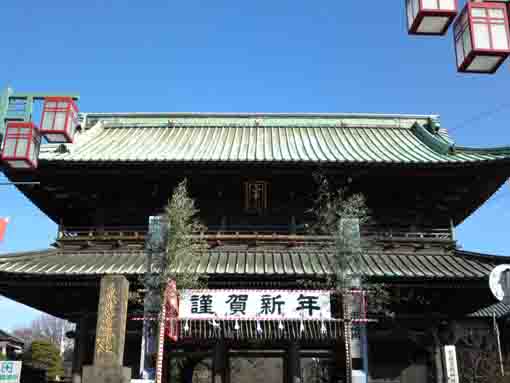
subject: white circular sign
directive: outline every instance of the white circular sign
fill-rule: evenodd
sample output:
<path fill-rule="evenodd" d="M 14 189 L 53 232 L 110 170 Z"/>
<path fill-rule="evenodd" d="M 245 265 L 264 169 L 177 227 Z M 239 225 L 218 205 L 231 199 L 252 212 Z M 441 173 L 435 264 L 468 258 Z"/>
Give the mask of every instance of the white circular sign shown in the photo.
<path fill-rule="evenodd" d="M 505 294 L 510 294 L 510 292 L 505 290 L 502 279 L 503 274 L 506 270 L 510 271 L 510 265 L 499 265 L 492 270 L 489 277 L 489 286 L 491 291 L 496 298 L 500 301 L 504 300 Z"/>

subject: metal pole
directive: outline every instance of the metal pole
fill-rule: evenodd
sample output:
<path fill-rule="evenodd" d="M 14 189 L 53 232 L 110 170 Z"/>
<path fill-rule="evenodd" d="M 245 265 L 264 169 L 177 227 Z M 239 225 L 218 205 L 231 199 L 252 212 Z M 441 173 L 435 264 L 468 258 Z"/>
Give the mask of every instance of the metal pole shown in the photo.
<path fill-rule="evenodd" d="M 496 319 L 495 312 L 493 312 L 493 323 L 496 336 L 498 351 L 499 360 L 500 364 L 501 376 L 505 376 L 502 353 L 501 345 L 499 328 Z"/>
<path fill-rule="evenodd" d="M 455 226 L 453 220 L 454 219 L 450 219 L 450 225 L 451 239 L 454 241 L 456 241 L 456 235 Z"/>
<path fill-rule="evenodd" d="M 367 326 L 365 323 L 361 323 L 363 324 L 360 324 L 361 328 L 361 336 L 362 344 L 361 342 L 362 350 L 362 356 L 363 370 L 365 375 L 364 378 L 364 383 L 368 383 L 368 378 L 369 374 L 368 367 L 368 343 L 367 330 Z"/>
<path fill-rule="evenodd" d="M 145 319 L 145 312 L 144 314 L 144 319 L 142 323 L 142 331 L 141 344 L 140 361 L 139 376 L 142 380 L 143 379 L 145 378 L 144 373 L 145 369 L 146 349 L 146 345 L 145 341 L 147 336 L 147 328 L 148 324 L 146 320 Z"/>
<path fill-rule="evenodd" d="M 8 86 L 0 95 L 0 150 L 2 149 L 3 141 L 3 137 L 5 133 L 5 118 L 7 114 L 9 102 L 9 98 L 13 91 Z"/>

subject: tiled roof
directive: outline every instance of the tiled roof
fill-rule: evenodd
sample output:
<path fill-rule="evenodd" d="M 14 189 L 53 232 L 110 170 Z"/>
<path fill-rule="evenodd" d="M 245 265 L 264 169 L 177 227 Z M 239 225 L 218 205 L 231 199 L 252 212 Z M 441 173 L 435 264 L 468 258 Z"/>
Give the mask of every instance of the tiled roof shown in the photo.
<path fill-rule="evenodd" d="M 24 343 L 24 341 L 23 340 L 8 333 L 2 330 L 0 330 L 0 341 L 6 341 L 16 343 L 23 345 Z"/>
<path fill-rule="evenodd" d="M 299 249 L 297 250 L 263 250 L 259 251 L 213 250 L 203 253 L 201 257 L 189 257 L 187 262 L 179 267 L 177 272 L 186 270 L 193 273 L 229 276 L 292 276 L 300 277 L 326 276 L 333 274 L 333 254 L 328 251 Z M 145 257 L 143 251 L 66 251 L 49 250 L 39 252 L 0 256 L 0 275 L 11 274 L 31 276 L 42 275 L 63 275 L 88 276 L 114 273 L 130 275 L 142 274 L 145 270 Z M 494 265 L 502 263 L 505 259 L 457 251 L 450 255 L 442 255 L 422 253 L 407 253 L 389 252 L 371 253 L 364 256 L 363 260 L 366 275 L 372 277 L 414 279 L 480 279 L 487 278 Z"/>
<path fill-rule="evenodd" d="M 133 114 L 116 116 L 87 115 L 88 120 L 94 120 L 94 126 L 78 136 L 74 143 L 65 146 L 66 150 L 57 145 L 42 145 L 40 161 L 91 162 L 175 162 L 198 163 L 218 162 L 239 163 L 267 162 L 276 163 L 321 163 L 424 164 L 453 164 L 510 159 L 510 148 L 488 150 L 454 149 L 454 145 L 442 131 L 426 127 L 432 117 L 391 116 L 313 115 L 242 115 L 230 116 L 192 114 L 186 117 L 179 114 L 154 117 Z"/>
<path fill-rule="evenodd" d="M 494 313 L 497 319 L 503 318 L 510 315 L 510 306 L 507 305 L 501 302 L 482 308 L 473 313 L 467 316 L 478 318 L 492 318 Z"/>

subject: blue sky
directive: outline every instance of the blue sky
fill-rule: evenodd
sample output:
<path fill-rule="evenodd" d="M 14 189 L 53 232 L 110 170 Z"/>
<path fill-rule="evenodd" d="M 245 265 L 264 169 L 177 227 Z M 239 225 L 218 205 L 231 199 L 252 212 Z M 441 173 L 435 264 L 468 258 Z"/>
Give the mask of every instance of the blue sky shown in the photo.
<path fill-rule="evenodd" d="M 495 146 L 510 145 L 508 92 L 510 81 L 508 63 L 494 75 L 466 75 L 456 73 L 451 30 L 446 37 L 411 37 L 406 34 L 404 1 L 267 1 L 237 2 L 224 0 L 210 1 L 134 1 L 122 0 L 74 2 L 55 0 L 48 2 L 26 0 L 0 2 L 2 47 L 0 65 L 0 86 L 10 83 L 17 92 L 78 92 L 81 96 L 80 109 L 91 112 L 175 111 L 260 112 L 342 112 L 440 114 L 442 126 L 448 128 L 459 144 L 473 146 Z M 56 227 L 13 187 L 0 186 L 0 216 L 11 216 L 6 239 L 0 246 L 0 253 L 46 248 L 56 235 Z M 458 228 L 459 240 L 464 248 L 509 255 L 510 189 L 508 183 L 483 207 Z M 0 300 L 0 328 L 8 329 L 31 320 L 34 314 L 20 306 Z"/>

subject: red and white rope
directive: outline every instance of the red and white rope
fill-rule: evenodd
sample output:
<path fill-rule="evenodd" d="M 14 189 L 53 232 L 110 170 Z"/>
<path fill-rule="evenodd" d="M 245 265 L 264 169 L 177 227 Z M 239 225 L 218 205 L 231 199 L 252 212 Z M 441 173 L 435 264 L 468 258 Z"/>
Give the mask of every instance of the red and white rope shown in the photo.
<path fill-rule="evenodd" d="M 158 350 L 157 357 L 156 372 L 156 376 L 155 383 L 162 383 L 163 362 L 164 358 L 164 353 L 165 333 L 166 321 L 161 321 L 160 324 L 159 329 Z M 164 301 L 162 305 L 161 317 L 166 319 L 166 305 Z"/>

